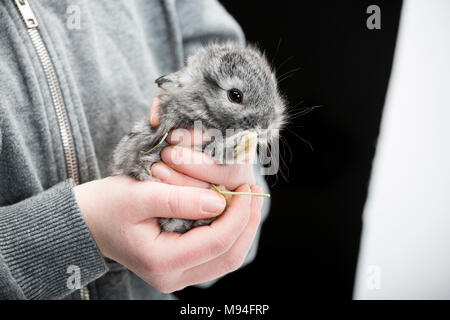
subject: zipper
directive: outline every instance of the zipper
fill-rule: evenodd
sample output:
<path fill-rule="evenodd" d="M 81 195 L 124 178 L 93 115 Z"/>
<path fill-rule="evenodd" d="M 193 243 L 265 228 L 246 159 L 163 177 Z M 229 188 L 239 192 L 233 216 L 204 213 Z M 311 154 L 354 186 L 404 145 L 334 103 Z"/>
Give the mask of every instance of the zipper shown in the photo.
<path fill-rule="evenodd" d="M 72 134 L 65 105 L 53 65 L 38 29 L 38 23 L 32 9 L 27 0 L 14 0 L 15 3 L 23 19 L 32 42 L 34 46 L 44 71 L 50 92 L 56 114 L 63 146 L 67 171 L 69 177 L 71 177 L 76 185 L 79 184 L 79 179 L 76 155 Z M 80 289 L 80 295 L 82 300 L 90 300 L 89 288 L 86 286 Z"/>

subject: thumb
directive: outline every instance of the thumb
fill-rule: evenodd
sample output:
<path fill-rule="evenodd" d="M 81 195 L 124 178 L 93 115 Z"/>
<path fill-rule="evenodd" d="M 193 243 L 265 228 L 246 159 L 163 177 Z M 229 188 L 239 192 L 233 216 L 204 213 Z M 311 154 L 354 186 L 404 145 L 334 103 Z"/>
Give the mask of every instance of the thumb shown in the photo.
<path fill-rule="evenodd" d="M 160 101 L 159 97 L 155 97 L 152 104 L 150 111 L 150 125 L 153 127 L 158 127 L 160 123 Z"/>
<path fill-rule="evenodd" d="M 144 195 L 147 209 L 143 213 L 143 219 L 154 218 L 170 218 L 191 219 L 195 220 L 214 217 L 220 214 L 224 211 L 226 204 L 224 197 L 215 191 L 208 189 L 192 187 L 170 185 L 157 182 L 151 182 L 147 183 L 142 183 L 143 187 L 142 191 Z"/>

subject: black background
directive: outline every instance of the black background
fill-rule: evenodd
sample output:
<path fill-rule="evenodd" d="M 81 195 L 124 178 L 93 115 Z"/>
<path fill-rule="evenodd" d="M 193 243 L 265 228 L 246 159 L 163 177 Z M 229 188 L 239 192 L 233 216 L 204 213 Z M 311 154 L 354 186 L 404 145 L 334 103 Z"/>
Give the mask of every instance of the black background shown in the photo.
<path fill-rule="evenodd" d="M 271 212 L 263 227 L 258 256 L 252 264 L 223 278 L 210 289 L 187 288 L 177 293 L 180 298 L 197 299 L 251 299 L 260 303 L 279 298 L 330 298 L 351 299 L 362 224 L 361 220 L 378 133 L 380 119 L 391 68 L 402 1 L 222 1 L 222 3 L 241 25 L 249 42 L 258 44 L 274 62 L 279 76 L 298 68 L 280 86 L 294 111 L 300 111 L 305 107 L 323 105 L 308 114 L 294 119 L 282 134 L 288 147 L 283 146 L 281 152 L 288 165 L 283 171 L 288 177 L 286 182 L 280 175 L 268 179 L 271 186 L 272 201 Z M 381 30 L 369 30 L 366 26 L 367 6 L 377 4 L 381 10 Z M 292 160 L 289 164 L 289 148 L 292 154 Z"/>

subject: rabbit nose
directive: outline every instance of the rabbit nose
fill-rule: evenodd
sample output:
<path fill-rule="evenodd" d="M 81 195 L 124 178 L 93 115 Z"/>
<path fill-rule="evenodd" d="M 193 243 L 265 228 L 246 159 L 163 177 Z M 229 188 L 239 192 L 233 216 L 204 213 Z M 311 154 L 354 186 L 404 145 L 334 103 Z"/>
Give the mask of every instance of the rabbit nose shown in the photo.
<path fill-rule="evenodd" d="M 244 119 L 244 128 L 247 129 L 256 128 L 258 125 L 257 120 L 251 117 L 247 117 L 245 118 Z"/>

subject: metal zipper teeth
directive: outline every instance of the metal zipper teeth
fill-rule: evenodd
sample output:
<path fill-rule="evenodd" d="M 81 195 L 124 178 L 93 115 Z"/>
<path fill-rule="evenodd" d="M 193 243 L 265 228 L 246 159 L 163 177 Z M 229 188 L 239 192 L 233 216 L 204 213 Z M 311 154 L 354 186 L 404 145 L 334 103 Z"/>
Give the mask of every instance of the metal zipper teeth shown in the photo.
<path fill-rule="evenodd" d="M 50 91 L 57 118 L 60 133 L 62 141 L 68 175 L 72 178 L 75 184 L 79 184 L 79 179 L 77 162 L 72 134 L 65 105 L 62 97 L 62 93 L 58 83 L 55 71 L 49 55 L 41 36 L 37 28 L 38 24 L 33 12 L 27 1 L 28 0 L 14 0 L 27 28 L 29 34 L 43 68 Z M 80 295 L 82 300 L 90 300 L 90 295 L 89 290 L 87 286 L 80 288 Z"/>
<path fill-rule="evenodd" d="M 77 164 L 74 145 L 69 122 L 62 96 L 61 90 L 59 87 L 53 66 L 38 30 L 34 27 L 33 29 L 27 29 L 31 39 L 43 67 L 44 71 L 50 90 L 59 126 L 64 151 L 68 174 L 74 180 L 75 184 L 79 184 L 79 180 Z"/>

